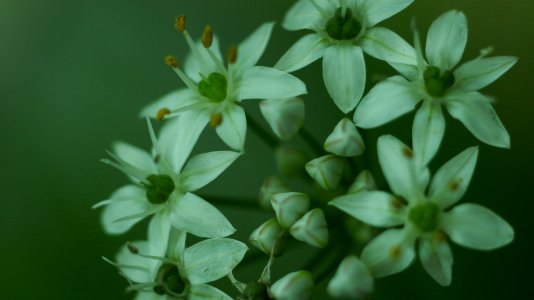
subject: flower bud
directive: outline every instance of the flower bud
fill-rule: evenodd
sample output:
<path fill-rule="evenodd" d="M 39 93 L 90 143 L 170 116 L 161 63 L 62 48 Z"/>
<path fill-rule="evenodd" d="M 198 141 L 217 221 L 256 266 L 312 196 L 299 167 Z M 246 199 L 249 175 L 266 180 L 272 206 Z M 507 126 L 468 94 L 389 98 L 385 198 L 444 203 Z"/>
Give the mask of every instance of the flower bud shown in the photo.
<path fill-rule="evenodd" d="M 270 291 L 273 297 L 278 300 L 302 300 L 309 299 L 311 294 L 311 290 L 313 286 L 313 278 L 310 272 L 306 271 L 298 271 L 296 272 L 290 273 L 278 280 L 271 286 Z"/>
<path fill-rule="evenodd" d="M 309 197 L 305 193 L 289 192 L 287 193 L 283 193 L 275 194 L 271 199 L 271 204 L 275 211 L 280 225 L 284 228 L 289 228 L 300 218 L 308 211 L 310 203 Z"/>
<path fill-rule="evenodd" d="M 367 266 L 355 256 L 346 256 L 339 266 L 334 276 L 329 283 L 327 289 L 330 296 L 338 298 L 357 299 L 365 297 L 372 293 L 374 289 L 374 280 Z"/>
<path fill-rule="evenodd" d="M 322 210 L 318 208 L 312 210 L 307 213 L 294 224 L 290 229 L 290 233 L 293 237 L 310 245 L 321 248 L 326 246 L 328 243 L 328 230 L 327 225 L 324 214 Z"/>
<path fill-rule="evenodd" d="M 259 103 L 261 112 L 275 134 L 282 140 L 290 140 L 299 130 L 303 123 L 305 115 L 304 103 L 302 99 L 298 98 L 290 98 L 286 99 L 281 99 L 265 100 Z"/>
<path fill-rule="evenodd" d="M 375 190 L 376 188 L 376 184 L 374 179 L 370 171 L 366 170 L 363 170 L 356 178 L 355 180 L 349 188 L 347 192 L 347 194 L 353 194 L 362 191 L 368 191 Z"/>
<path fill-rule="evenodd" d="M 365 151 L 365 146 L 361 137 L 355 125 L 349 119 L 345 118 L 338 123 L 332 132 L 327 138 L 324 144 L 324 149 L 329 152 L 330 152 L 339 156 L 348 157 L 356 156 L 361 154 Z"/>
<path fill-rule="evenodd" d="M 252 233 L 249 238 L 250 243 L 263 252 L 270 255 L 272 251 L 274 256 L 279 256 L 283 250 L 279 247 L 275 247 L 279 238 L 283 231 L 283 229 L 277 221 L 277 220 L 273 218 L 264 223 L 253 232 Z M 273 248 L 275 248 L 274 253 Z"/>
<path fill-rule="evenodd" d="M 275 157 L 279 173 L 285 176 L 290 177 L 297 177 L 304 173 L 305 168 L 304 167 L 306 163 L 309 159 L 305 152 L 301 150 L 290 146 L 284 145 L 275 149 Z"/>
<path fill-rule="evenodd" d="M 305 166 L 306 170 L 311 177 L 323 188 L 327 190 L 334 190 L 338 185 L 343 173 L 344 161 L 343 159 L 334 155 L 327 155 L 315 159 L 308 162 Z"/>
<path fill-rule="evenodd" d="M 284 184 L 281 179 L 275 176 L 271 176 L 266 178 L 261 186 L 258 199 L 260 207 L 264 209 L 271 209 L 271 199 L 274 194 L 280 193 L 291 192 Z"/>

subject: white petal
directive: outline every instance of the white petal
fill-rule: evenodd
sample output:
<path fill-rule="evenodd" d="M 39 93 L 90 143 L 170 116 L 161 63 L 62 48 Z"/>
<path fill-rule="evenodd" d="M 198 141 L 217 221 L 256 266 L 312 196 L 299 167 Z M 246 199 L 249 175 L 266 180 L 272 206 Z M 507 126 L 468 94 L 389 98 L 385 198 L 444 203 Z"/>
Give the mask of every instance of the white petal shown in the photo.
<path fill-rule="evenodd" d="M 307 93 L 305 84 L 299 79 L 294 76 L 282 71 L 269 67 L 257 66 L 249 69 L 245 72 L 239 85 L 236 92 L 239 100 L 250 99 L 279 99 L 295 97 Z"/>
<path fill-rule="evenodd" d="M 326 49 L 323 59 L 323 78 L 328 92 L 333 101 L 342 112 L 347 113 L 354 109 L 360 100 L 365 88 L 366 74 L 365 62 L 361 48 L 350 44 L 337 44 Z"/>
<path fill-rule="evenodd" d="M 478 147 L 470 147 L 447 162 L 437 171 L 432 180 L 429 191 L 430 199 L 441 207 L 445 208 L 451 205 L 460 199 L 466 191 L 469 184 L 476 164 L 478 153 Z"/>
<path fill-rule="evenodd" d="M 186 246 L 187 232 L 182 230 L 179 230 L 175 228 L 171 228 L 168 239 L 168 248 L 166 253 L 168 258 L 179 263 L 179 264 L 183 264 L 183 254 L 185 250 Z"/>
<path fill-rule="evenodd" d="M 464 91 L 475 91 L 485 87 L 496 80 L 511 68 L 517 61 L 517 57 L 505 56 L 500 56 L 496 57 L 483 57 L 472 60 L 461 65 L 454 71 L 455 79 L 455 86 L 453 87 Z"/>
<path fill-rule="evenodd" d="M 275 299 L 280 300 L 305 300 L 310 298 L 313 285 L 313 278 L 310 272 L 306 271 L 297 271 L 286 275 L 278 280 L 271 286 L 270 290 Z"/>
<path fill-rule="evenodd" d="M 327 225 L 323 211 L 319 208 L 315 208 L 307 213 L 301 218 L 291 227 L 289 231 L 292 236 L 298 240 L 308 243 L 310 245 L 321 248 L 325 247 L 328 243 L 328 230 Z"/>
<path fill-rule="evenodd" d="M 291 98 L 287 99 L 281 99 L 265 100 L 260 103 L 260 109 L 262 114 L 275 134 L 280 138 L 284 140 L 289 140 L 297 133 L 302 126 L 305 116 L 305 108 L 303 100 L 299 98 Z"/>
<path fill-rule="evenodd" d="M 453 258 L 451 250 L 447 242 L 443 239 L 425 238 L 420 241 L 419 253 L 420 259 L 424 269 L 442 286 L 449 286 L 452 280 L 452 270 Z"/>
<path fill-rule="evenodd" d="M 423 104 L 416 113 L 413 124 L 412 131 L 412 140 L 415 156 L 420 166 L 426 166 L 435 155 L 439 148 L 445 131 L 445 121 L 440 103 L 431 99 L 423 102 Z"/>
<path fill-rule="evenodd" d="M 130 164 L 134 166 L 140 170 L 145 173 L 152 174 L 157 173 L 157 167 L 152 156 L 147 152 L 139 148 L 129 144 L 122 142 L 115 142 L 112 146 L 114 153 L 120 158 Z"/>
<path fill-rule="evenodd" d="M 275 23 L 271 22 L 263 24 L 259 27 L 246 39 L 239 45 L 237 51 L 238 51 L 236 64 L 235 68 L 239 70 L 245 70 L 256 65 L 259 59 L 264 52 L 271 35 L 272 29 Z"/>
<path fill-rule="evenodd" d="M 412 65 L 417 65 L 414 48 L 398 35 L 389 29 L 381 27 L 376 27 L 367 31 L 361 40 L 360 44 L 364 51 L 367 54 L 378 59 L 386 61 L 389 63 L 396 63 Z"/>
<path fill-rule="evenodd" d="M 158 256 L 165 256 L 167 249 L 168 240 L 171 227 L 169 220 L 169 214 L 168 210 L 161 210 L 153 216 L 149 223 L 148 230 L 148 240 L 152 246 L 154 252 L 151 254 Z"/>
<path fill-rule="evenodd" d="M 414 244 L 413 240 L 405 241 L 403 235 L 403 229 L 389 229 L 375 238 L 362 250 L 361 259 L 368 267 L 375 278 L 383 277 L 389 275 L 403 271 L 405 269 L 411 264 L 415 257 Z"/>
<path fill-rule="evenodd" d="M 442 220 L 442 228 L 450 237 L 454 242 L 465 247 L 481 250 L 491 250 L 505 245 L 511 242 L 514 238 L 514 232 L 512 228 L 506 221 L 490 210 L 482 206 L 471 203 L 466 203 L 455 207 L 451 211 L 444 214 Z"/>
<path fill-rule="evenodd" d="M 209 114 L 205 112 L 191 111 L 187 111 L 172 119 L 163 126 L 161 130 L 158 142 L 162 153 L 160 158 L 168 161 L 171 165 L 175 173 L 179 173 L 185 161 L 188 157 L 196 143 L 201 133 L 209 120 Z"/>
<path fill-rule="evenodd" d="M 158 112 L 163 108 L 167 108 L 171 110 L 178 109 L 182 108 L 197 102 L 199 97 L 197 93 L 188 88 L 184 88 L 175 90 L 163 96 L 159 99 L 151 103 L 143 108 L 140 113 L 140 116 L 143 117 L 155 118 Z"/>
<path fill-rule="evenodd" d="M 183 69 L 187 76 L 191 78 L 194 82 L 198 82 L 203 78 L 199 75 L 201 74 L 207 77 L 210 73 L 218 71 L 218 67 L 208 53 L 204 48 L 200 40 L 196 42 L 196 46 L 201 57 L 197 57 L 191 52 L 187 55 L 185 60 Z M 212 44 L 210 48 L 211 50 L 220 61 L 222 61 L 222 57 L 219 45 L 218 39 L 214 34 Z"/>
<path fill-rule="evenodd" d="M 362 100 L 360 104 L 357 108 L 354 115 L 354 122 L 358 127 L 367 128 L 373 128 L 389 122 L 394 119 L 413 110 L 415 106 L 422 98 L 416 88 L 400 76 L 395 76 L 386 79 L 374 86 Z"/>
<path fill-rule="evenodd" d="M 285 29 L 290 31 L 294 31 L 302 29 L 312 29 L 316 27 L 317 23 L 321 22 L 322 18 L 319 12 L 312 6 L 308 0 L 300 0 L 295 3 L 287 12 L 284 18 L 282 25 Z"/>
<path fill-rule="evenodd" d="M 171 224 L 178 229 L 184 230 L 194 235 L 201 237 L 207 237 L 211 238 L 218 237 L 224 237 L 230 235 L 236 231 L 224 215 L 215 207 L 201 198 L 191 193 L 188 193 L 184 196 L 174 200 L 170 203 L 171 209 Z"/>
<path fill-rule="evenodd" d="M 180 175 L 180 184 L 182 188 L 181 191 L 194 191 L 203 187 L 215 179 L 231 165 L 242 153 L 232 151 L 215 151 L 196 155 L 188 161 Z"/>
<path fill-rule="evenodd" d="M 222 278 L 232 271 L 241 261 L 248 249 L 245 244 L 236 240 L 225 238 L 219 238 L 215 239 L 208 239 L 195 244 L 184 251 L 184 266 L 183 270 L 185 277 L 189 280 L 192 285 L 202 284 Z"/>
<path fill-rule="evenodd" d="M 135 297 L 134 300 L 167 300 L 167 296 L 165 295 L 160 295 L 156 294 L 153 292 L 138 292 Z"/>
<path fill-rule="evenodd" d="M 398 199 L 388 193 L 380 191 L 362 191 L 358 193 L 341 196 L 329 202 L 329 204 L 334 206 L 365 223 L 379 227 L 387 227 L 400 225 L 404 223 L 405 215 L 406 213 Z"/>
<path fill-rule="evenodd" d="M 222 123 L 216 127 L 216 132 L 223 142 L 231 148 L 238 151 L 243 151 L 246 135 L 246 130 L 247 128 L 245 112 L 241 106 L 232 104 L 227 106 L 222 113 Z"/>
<path fill-rule="evenodd" d="M 367 27 L 372 27 L 376 24 L 394 15 L 403 10 L 413 2 L 413 0 L 367 0 L 363 2 L 362 11 L 365 13 L 367 21 Z"/>
<path fill-rule="evenodd" d="M 324 144 L 324 149 L 329 152 L 330 152 L 339 156 L 347 157 L 351 157 L 359 155 L 363 153 L 365 149 L 365 146 L 363 140 L 356 127 L 349 119 L 345 118 L 338 123 L 331 134 L 327 138 Z"/>
<path fill-rule="evenodd" d="M 305 164 L 305 168 L 308 174 L 323 188 L 327 190 L 332 190 L 336 189 L 341 179 L 342 173 L 343 175 L 344 162 L 343 158 L 338 157 L 334 155 L 327 155 L 312 160 Z"/>
<path fill-rule="evenodd" d="M 120 188 L 111 195 L 111 201 L 104 209 L 101 216 L 101 221 L 106 233 L 115 235 L 116 234 L 121 234 L 127 231 L 138 222 L 144 218 L 142 217 L 121 221 L 116 221 L 125 217 L 138 215 L 149 211 L 153 207 L 146 198 L 145 194 L 145 190 L 139 187 L 131 185 L 127 185 Z"/>
<path fill-rule="evenodd" d="M 405 78 L 412 82 L 416 81 L 419 75 L 419 71 L 417 65 L 405 64 L 393 63 L 389 63 L 391 67 L 392 67 Z"/>
<path fill-rule="evenodd" d="M 288 72 L 292 72 L 303 68 L 322 57 L 325 51 L 328 46 L 328 42 L 325 40 L 319 34 L 313 33 L 301 38 L 289 49 L 283 55 L 275 65 L 275 68 Z"/>
<path fill-rule="evenodd" d="M 433 22 L 427 34 L 426 47 L 426 55 L 429 62 L 432 66 L 438 67 L 442 70 L 450 70 L 459 62 L 464 51 L 468 35 L 467 20 L 465 16 L 461 11 L 452 10 L 443 14 Z"/>
<path fill-rule="evenodd" d="M 491 100 L 487 97 L 477 92 L 468 92 L 470 93 L 449 95 L 444 103 L 449 113 L 465 125 L 470 132 L 481 141 L 492 146 L 503 148 L 510 148 L 510 136 L 491 105 Z"/>
<path fill-rule="evenodd" d="M 367 266 L 363 263 L 354 255 L 351 255 L 344 258 L 340 264 L 334 276 L 329 283 L 327 289 L 329 295 L 338 298 L 356 299 L 365 298 L 373 292 L 374 288 L 374 280 Z"/>
<path fill-rule="evenodd" d="M 232 298 L 225 293 L 218 289 L 209 285 L 205 284 L 198 285 L 192 285 L 189 289 L 187 300 L 232 300 Z"/>
<path fill-rule="evenodd" d="M 144 283 L 152 281 L 151 275 L 152 269 L 155 265 L 155 261 L 148 259 L 132 253 L 126 245 L 125 245 L 120 248 L 116 258 L 117 263 L 126 266 L 130 266 L 133 268 L 128 268 L 126 267 L 120 268 L 121 272 L 130 280 L 136 283 Z M 130 243 L 129 243 L 140 251 L 141 253 L 149 255 L 154 254 L 150 252 L 150 244 L 146 241 L 135 241 Z"/>
<path fill-rule="evenodd" d="M 271 203 L 276 214 L 279 222 L 282 227 L 286 228 L 290 227 L 308 211 L 310 205 L 310 201 L 308 196 L 303 193 L 289 192 L 287 193 L 281 193 L 274 195 L 271 199 Z"/>

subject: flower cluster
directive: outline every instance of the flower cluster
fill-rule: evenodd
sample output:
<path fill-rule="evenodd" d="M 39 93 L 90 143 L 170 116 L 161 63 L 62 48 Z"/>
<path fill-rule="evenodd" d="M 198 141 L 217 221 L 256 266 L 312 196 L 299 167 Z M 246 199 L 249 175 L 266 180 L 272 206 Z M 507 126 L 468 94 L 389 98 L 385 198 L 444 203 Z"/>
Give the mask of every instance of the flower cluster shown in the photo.
<path fill-rule="evenodd" d="M 130 182 L 93 207 L 103 207 L 101 220 L 105 231 L 113 235 L 123 234 L 144 218 L 149 218 L 146 239 L 125 244 L 114 259 L 107 259 L 130 283 L 128 290 L 137 292 L 136 299 L 262 299 L 297 300 L 310 298 L 315 284 L 328 280 L 326 292 L 333 298 L 358 299 L 374 292 L 374 279 L 401 272 L 413 262 L 417 251 L 424 269 L 442 286 L 451 285 L 453 257 L 448 240 L 472 249 L 489 250 L 504 246 L 514 239 L 514 231 L 509 224 L 489 209 L 474 203 L 456 204 L 466 192 L 474 172 L 479 150 L 477 146 L 470 147 L 448 161 L 432 175 L 428 164 L 437 154 L 446 130 L 442 106 L 483 143 L 509 149 L 511 139 L 492 107 L 491 98 L 479 92 L 513 66 L 518 59 L 507 56 L 488 57 L 489 51 L 484 50 L 479 57 L 459 65 L 467 40 L 467 18 L 462 12 L 454 10 L 444 13 L 433 22 L 428 32 L 424 56 L 417 28 L 413 24 L 414 46 L 390 30 L 377 24 L 404 10 L 414 0 L 298 0 L 287 13 L 281 26 L 288 30 L 312 30 L 287 50 L 273 67 L 256 66 L 266 48 L 275 24 L 266 22 L 237 46 L 230 47 L 224 59 L 212 27 L 206 26 L 199 40 L 195 41 L 189 34 L 185 16 L 178 16 L 176 26 L 191 51 L 182 66 L 174 56 L 164 58 L 185 86 L 144 107 L 140 115 L 147 120 L 151 148 L 147 151 L 123 142 L 116 142 L 104 162 L 125 174 Z M 261 187 L 258 202 L 203 196 L 202 189 L 231 167 L 245 153 L 247 128 L 259 136 L 273 152 L 279 174 L 267 177 Z M 306 88 L 304 82 L 289 73 L 305 67 L 322 57 L 323 77 L 327 92 L 342 115 L 353 113 L 353 120 L 343 116 L 322 144 L 303 126 Z M 376 184 L 373 175 L 377 173 L 365 152 L 369 141 L 364 131 L 387 123 L 415 109 L 421 100 L 413 122 L 411 148 L 391 135 L 383 135 L 377 140 L 378 162 L 390 190 Z M 237 229 L 216 204 L 231 204 L 269 212 L 272 216 L 249 234 L 248 245 L 231 237 Z M 367 70 L 363 53 L 388 63 L 398 74 L 376 84 L 365 94 Z M 277 267 L 277 259 L 296 247 L 306 247 L 311 256 L 307 264 L 287 265 L 289 273 L 276 280 L 271 280 L 271 269 Z M 208 124 L 228 147 L 190 156 Z M 265 256 L 269 259 L 256 278 L 240 282 L 233 274 L 240 265 Z M 241 101 L 260 98 L 259 108 L 265 120 L 265 126 L 246 113 Z M 222 290 L 216 281 L 226 277 L 234 287 L 234 292 Z M 300 148 L 292 139 L 297 135 L 307 144 Z M 158 133 L 153 128 L 153 119 L 162 124 Z"/>

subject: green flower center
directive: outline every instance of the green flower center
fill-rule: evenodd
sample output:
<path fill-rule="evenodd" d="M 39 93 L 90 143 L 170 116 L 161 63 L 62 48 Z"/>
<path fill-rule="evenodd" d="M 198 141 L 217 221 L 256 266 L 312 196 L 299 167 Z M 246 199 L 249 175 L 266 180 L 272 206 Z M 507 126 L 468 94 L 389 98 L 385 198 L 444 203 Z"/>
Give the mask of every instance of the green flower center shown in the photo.
<path fill-rule="evenodd" d="M 336 11 L 334 16 L 327 21 L 325 29 L 328 35 L 332 38 L 336 40 L 349 40 L 357 37 L 361 30 L 362 26 L 360 22 L 354 17 L 351 9 L 347 8 L 344 16 L 342 16 L 341 8 L 338 8 Z"/>
<path fill-rule="evenodd" d="M 429 94 L 434 97 L 442 97 L 446 93 L 447 89 L 451 87 L 455 82 L 455 78 L 453 72 L 448 70 L 442 72 L 438 67 L 430 66 L 424 71 L 423 75 L 426 89 Z"/>
<path fill-rule="evenodd" d="M 213 72 L 208 77 L 203 79 L 199 82 L 198 87 L 199 93 L 207 98 L 213 102 L 221 102 L 226 98 L 227 94 L 227 80 L 225 76 L 219 73 Z"/>
<path fill-rule="evenodd" d="M 161 204 L 167 201 L 169 197 L 174 190 L 175 186 L 174 182 L 170 176 L 166 175 L 158 175 L 152 174 L 154 175 L 150 175 L 146 178 L 149 184 L 144 184 L 146 191 L 146 196 L 149 202 L 155 204 Z"/>
<path fill-rule="evenodd" d="M 236 298 L 239 300 L 269 300 L 273 298 L 270 298 L 267 291 L 267 287 L 265 284 L 258 282 L 252 282 L 247 285 L 247 286 L 243 292 L 239 297 Z"/>
<path fill-rule="evenodd" d="M 434 231 L 437 227 L 437 223 L 439 211 L 439 207 L 432 203 L 425 203 L 414 207 L 409 211 L 409 217 L 410 221 L 418 227 L 421 231 L 425 232 Z"/>
<path fill-rule="evenodd" d="M 153 288 L 154 292 L 159 295 L 163 295 L 167 294 L 171 295 L 181 294 L 185 288 L 185 284 L 179 273 L 178 267 L 176 265 L 168 263 L 164 263 L 159 269 L 156 278 L 156 282 L 158 285 Z"/>

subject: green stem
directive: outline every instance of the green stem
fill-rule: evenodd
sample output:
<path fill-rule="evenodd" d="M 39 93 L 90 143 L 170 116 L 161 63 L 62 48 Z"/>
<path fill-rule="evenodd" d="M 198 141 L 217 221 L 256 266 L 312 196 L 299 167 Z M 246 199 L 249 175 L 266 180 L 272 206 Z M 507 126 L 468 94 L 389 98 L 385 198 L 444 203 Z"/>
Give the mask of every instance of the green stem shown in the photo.
<path fill-rule="evenodd" d="M 279 146 L 279 141 L 274 137 L 259 124 L 250 114 L 246 113 L 247 125 L 247 127 L 251 129 L 255 134 L 267 144 L 270 148 L 275 149 Z"/>
<path fill-rule="evenodd" d="M 299 131 L 298 133 L 301 138 L 310 146 L 317 155 L 323 155 L 325 151 L 324 151 L 323 147 L 308 130 L 304 127 L 302 127 Z"/>
<path fill-rule="evenodd" d="M 335 272 L 339 265 L 345 255 L 344 247 L 337 247 L 338 251 L 327 266 L 322 270 L 316 274 L 314 276 L 314 284 L 318 284 L 324 280 L 331 274 Z"/>

